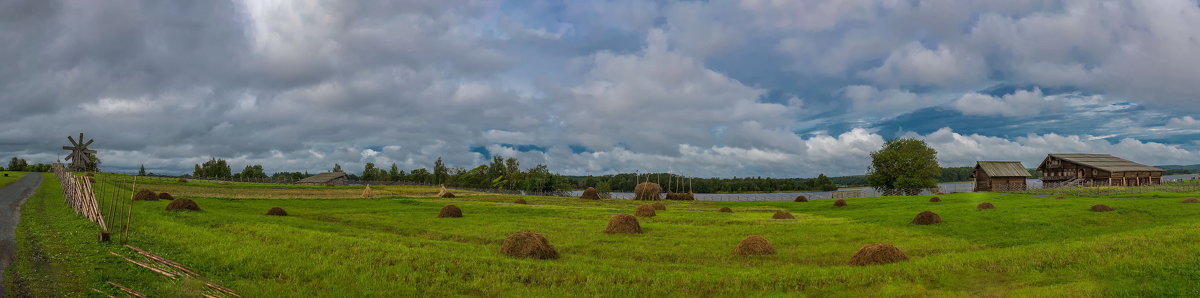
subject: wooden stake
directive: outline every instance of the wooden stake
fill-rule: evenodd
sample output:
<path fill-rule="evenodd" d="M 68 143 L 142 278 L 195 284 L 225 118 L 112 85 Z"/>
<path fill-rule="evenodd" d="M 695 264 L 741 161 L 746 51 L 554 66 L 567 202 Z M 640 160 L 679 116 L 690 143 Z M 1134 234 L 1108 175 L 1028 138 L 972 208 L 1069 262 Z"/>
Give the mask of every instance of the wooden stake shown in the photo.
<path fill-rule="evenodd" d="M 178 278 L 178 275 L 163 269 L 158 268 L 154 267 L 149 264 L 137 261 L 115 252 L 110 252 L 110 254 L 123 258 L 127 261 L 144 268 L 150 269 L 150 270 L 173 279 Z"/>
<path fill-rule="evenodd" d="M 137 179 L 136 175 L 133 179 L 133 183 L 131 187 L 131 192 L 130 197 L 128 203 L 128 211 L 126 214 L 126 224 L 124 228 L 123 242 L 128 242 L 129 230 L 131 223 L 132 212 L 133 204 L 133 200 L 132 196 L 136 190 L 136 183 Z"/>
<path fill-rule="evenodd" d="M 188 268 L 177 262 L 170 260 L 133 246 L 129 245 L 124 245 L 124 247 L 131 249 L 137 253 L 150 259 L 166 265 L 179 270 L 192 277 L 201 278 L 202 276 L 198 273 Z"/>
<path fill-rule="evenodd" d="M 110 281 L 107 281 L 106 283 L 115 287 L 125 292 L 130 295 L 141 298 L 143 298 L 148 297 L 144 294 L 139 292 L 132 289 Z"/>

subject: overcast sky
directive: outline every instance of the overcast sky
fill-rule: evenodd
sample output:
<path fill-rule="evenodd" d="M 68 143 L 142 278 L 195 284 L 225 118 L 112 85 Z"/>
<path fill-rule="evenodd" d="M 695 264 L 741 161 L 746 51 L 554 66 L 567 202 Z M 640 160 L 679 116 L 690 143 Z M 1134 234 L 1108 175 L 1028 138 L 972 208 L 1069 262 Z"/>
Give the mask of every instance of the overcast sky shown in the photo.
<path fill-rule="evenodd" d="M 236 171 L 248 164 L 261 164 L 269 171 L 324 171 L 338 163 L 357 173 L 366 161 L 409 169 L 429 167 L 439 155 L 451 166 L 470 168 L 496 155 L 519 157 L 525 167 L 545 162 L 554 172 L 577 175 L 640 171 L 667 171 L 703 177 L 755 176 L 800 177 L 865 173 L 870 154 L 889 138 L 917 137 L 937 148 L 942 166 L 971 166 L 978 160 L 1018 160 L 1033 168 L 1049 152 L 1106 152 L 1150 165 L 1200 163 L 1200 3 L 1188 0 L 1120 1 L 899 1 L 785 1 L 763 0 L 688 2 L 626 1 L 113 1 L 0 0 L 0 157 L 21 156 L 33 162 L 48 162 L 65 157 L 66 136 L 83 132 L 93 139 L 106 171 L 129 171 L 143 163 L 152 172 L 178 174 L 213 156 L 231 161 Z"/>

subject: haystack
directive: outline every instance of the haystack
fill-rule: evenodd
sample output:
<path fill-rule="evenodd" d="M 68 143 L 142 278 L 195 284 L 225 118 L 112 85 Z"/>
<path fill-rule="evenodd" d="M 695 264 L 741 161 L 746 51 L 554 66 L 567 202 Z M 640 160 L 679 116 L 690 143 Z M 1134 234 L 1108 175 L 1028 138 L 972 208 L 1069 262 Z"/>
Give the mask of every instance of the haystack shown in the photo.
<path fill-rule="evenodd" d="M 988 202 L 984 202 L 977 205 L 977 210 L 994 209 L 995 207 L 992 203 Z"/>
<path fill-rule="evenodd" d="M 519 204 L 528 204 L 526 200 L 524 199 L 519 198 L 513 201 L 515 202 L 512 203 Z"/>
<path fill-rule="evenodd" d="M 364 198 L 373 198 L 373 192 L 369 184 L 367 185 L 366 185 L 363 191 L 362 196 Z"/>
<path fill-rule="evenodd" d="M 665 204 L 660 202 L 661 203 L 654 203 L 650 205 L 656 210 L 663 211 L 667 210 Z"/>
<path fill-rule="evenodd" d="M 445 205 L 441 210 L 437 218 L 459 218 L 463 217 L 462 211 L 458 207 L 454 205 Z"/>
<path fill-rule="evenodd" d="M 200 209 L 197 204 L 193 200 L 186 198 L 180 198 L 174 200 L 167 205 L 165 209 L 169 211 L 178 210 L 182 210 L 199 211 Z"/>
<path fill-rule="evenodd" d="M 279 207 L 273 207 L 267 211 L 266 215 L 273 216 L 288 216 L 287 212 L 283 209 Z"/>
<path fill-rule="evenodd" d="M 222 181 L 218 182 L 218 184 L 225 185 L 231 185 L 232 183 L 233 182 L 225 181 Z"/>
<path fill-rule="evenodd" d="M 809 201 L 806 196 L 802 195 L 798 195 L 794 200 L 794 202 L 807 202 Z"/>
<path fill-rule="evenodd" d="M 834 206 L 837 207 L 843 207 L 847 205 L 845 200 L 841 199 L 835 201 Z"/>
<path fill-rule="evenodd" d="M 938 197 L 933 197 L 928 201 L 931 202 L 941 202 L 941 199 Z"/>
<path fill-rule="evenodd" d="M 727 207 L 723 207 L 719 209 L 718 212 L 728 213 L 732 213 L 734 211 L 731 208 Z"/>
<path fill-rule="evenodd" d="M 656 216 L 655 208 L 652 205 L 646 204 L 637 207 L 635 213 L 636 216 L 643 217 L 651 217 Z"/>
<path fill-rule="evenodd" d="M 174 200 L 173 196 L 168 193 L 164 192 L 163 193 L 159 193 L 157 197 L 161 200 Z"/>
<path fill-rule="evenodd" d="M 611 217 L 604 231 L 606 233 L 612 234 L 613 233 L 642 233 L 641 227 L 637 220 L 633 215 L 625 214 L 618 214 Z"/>
<path fill-rule="evenodd" d="M 1060 200 L 1064 199 L 1066 198 L 1062 196 L 1058 196 L 1056 197 L 1055 198 L 1055 199 Z"/>
<path fill-rule="evenodd" d="M 1090 211 L 1097 212 L 1103 212 L 1114 211 L 1114 209 L 1106 205 L 1102 204 L 1097 204 L 1099 205 L 1095 205 L 1090 208 Z"/>
<path fill-rule="evenodd" d="M 769 255 L 777 253 L 771 245 L 762 235 L 750 235 L 742 240 L 734 250 L 732 253 L 736 255 L 741 255 L 745 256 L 750 255 Z"/>
<path fill-rule="evenodd" d="M 908 257 L 899 249 L 889 244 L 881 243 L 876 243 L 864 246 L 853 256 L 849 263 L 852 266 L 861 266 L 885 264 L 909 260 Z"/>
<path fill-rule="evenodd" d="M 1192 197 L 1184 200 L 1183 203 L 1200 203 L 1200 200 L 1195 199 L 1197 198 Z"/>
<path fill-rule="evenodd" d="M 452 193 L 448 191 L 444 185 L 442 185 L 439 192 L 436 196 L 443 198 L 455 198 L 456 196 Z"/>
<path fill-rule="evenodd" d="M 936 224 L 942 222 L 940 216 L 932 211 L 927 210 L 920 213 L 915 216 L 911 223 L 918 225 L 923 225 Z"/>
<path fill-rule="evenodd" d="M 795 219 L 795 218 L 790 212 L 783 210 L 779 210 L 771 217 L 774 219 Z"/>
<path fill-rule="evenodd" d="M 187 179 L 183 178 L 179 178 L 177 181 L 177 182 L 182 183 L 187 183 L 188 181 Z"/>
<path fill-rule="evenodd" d="M 643 182 L 636 185 L 634 191 L 635 196 L 633 200 L 661 200 L 660 194 L 662 193 L 662 189 L 660 185 L 656 183 L 650 182 Z"/>
<path fill-rule="evenodd" d="M 516 257 L 540 259 L 554 259 L 558 258 L 558 254 L 554 247 L 541 235 L 530 231 L 520 231 L 509 235 L 502 244 L 500 251 L 503 254 Z"/>
<path fill-rule="evenodd" d="M 159 200 L 158 196 L 154 191 L 143 189 L 134 194 L 133 200 L 138 201 L 155 201 Z"/>
<path fill-rule="evenodd" d="M 585 189 L 580 197 L 582 199 L 586 199 L 597 200 L 601 199 L 597 190 L 593 187 L 589 187 Z"/>

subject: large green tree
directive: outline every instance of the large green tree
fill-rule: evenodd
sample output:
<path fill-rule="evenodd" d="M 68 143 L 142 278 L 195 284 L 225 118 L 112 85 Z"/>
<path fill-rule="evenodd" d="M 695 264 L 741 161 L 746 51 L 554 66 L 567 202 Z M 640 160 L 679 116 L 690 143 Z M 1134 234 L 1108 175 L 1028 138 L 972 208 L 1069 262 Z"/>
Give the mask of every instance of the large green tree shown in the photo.
<path fill-rule="evenodd" d="M 193 175 L 195 177 L 218 178 L 228 178 L 232 176 L 231 169 L 226 160 L 213 158 L 200 165 L 196 165 Z"/>
<path fill-rule="evenodd" d="M 898 194 L 911 195 L 919 194 L 922 190 L 937 187 L 938 179 L 941 175 L 941 169 L 936 158 L 936 151 L 928 146 L 923 140 L 900 138 L 889 141 L 878 151 L 871 153 L 872 161 L 867 177 L 869 185 L 885 195 L 894 195 Z"/>

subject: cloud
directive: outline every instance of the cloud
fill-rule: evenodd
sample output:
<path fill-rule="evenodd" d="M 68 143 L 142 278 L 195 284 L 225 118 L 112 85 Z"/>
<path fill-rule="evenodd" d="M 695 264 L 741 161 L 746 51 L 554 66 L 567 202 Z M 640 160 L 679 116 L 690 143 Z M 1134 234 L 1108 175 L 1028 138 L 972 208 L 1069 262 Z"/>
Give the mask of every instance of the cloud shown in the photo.
<path fill-rule="evenodd" d="M 1031 91 L 1019 90 L 1011 94 L 1007 94 L 999 97 L 977 93 L 966 93 L 954 102 L 954 107 L 966 115 L 996 115 L 1012 117 L 1034 116 L 1047 112 L 1061 110 L 1064 104 L 1051 97 L 1043 96 L 1042 91 L 1036 88 Z"/>

